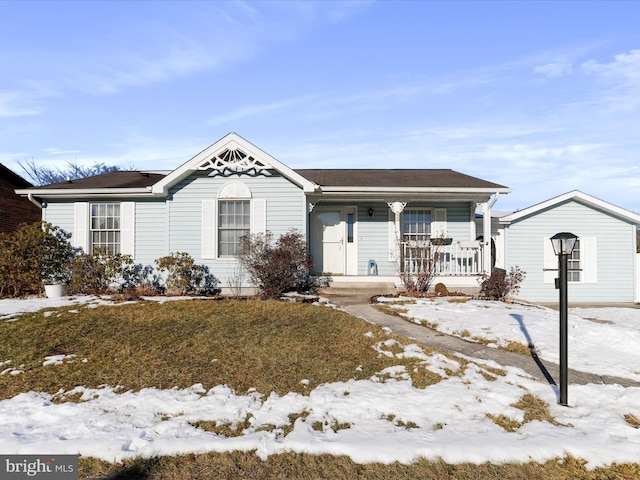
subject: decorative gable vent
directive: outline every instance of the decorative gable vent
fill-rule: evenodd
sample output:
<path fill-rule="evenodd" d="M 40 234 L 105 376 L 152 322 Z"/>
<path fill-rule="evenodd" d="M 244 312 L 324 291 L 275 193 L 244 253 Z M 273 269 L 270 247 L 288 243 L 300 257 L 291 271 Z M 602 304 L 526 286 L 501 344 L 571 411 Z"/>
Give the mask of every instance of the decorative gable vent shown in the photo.
<path fill-rule="evenodd" d="M 238 148 L 233 149 L 225 149 L 220 153 L 205 160 L 197 166 L 197 170 L 212 170 L 215 172 L 225 173 L 248 172 L 258 173 L 266 169 L 273 168 L 269 164 L 262 162 Z"/>

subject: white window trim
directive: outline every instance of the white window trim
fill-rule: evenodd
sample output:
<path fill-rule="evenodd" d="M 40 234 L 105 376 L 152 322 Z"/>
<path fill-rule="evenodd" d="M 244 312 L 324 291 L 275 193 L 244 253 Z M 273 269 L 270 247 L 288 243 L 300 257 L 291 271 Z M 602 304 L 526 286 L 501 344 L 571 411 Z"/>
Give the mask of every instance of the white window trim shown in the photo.
<path fill-rule="evenodd" d="M 135 215 L 136 207 L 135 202 L 122 202 L 104 201 L 102 202 L 74 202 L 74 231 L 71 238 L 72 244 L 75 248 L 81 248 L 83 252 L 90 253 L 92 247 L 90 233 L 90 220 L 91 210 L 90 206 L 93 204 L 120 204 L 120 250 L 121 254 L 135 256 Z"/>
<path fill-rule="evenodd" d="M 579 281 L 571 281 L 570 284 L 593 284 L 597 283 L 597 237 L 579 237 L 580 245 L 582 249 L 580 263 L 581 272 Z M 555 254 L 549 237 L 543 237 L 543 267 L 545 270 L 543 273 L 543 283 L 554 283 L 558 275 L 558 258 Z"/>
<path fill-rule="evenodd" d="M 226 201 L 241 200 L 250 202 L 250 233 L 253 234 L 261 233 L 266 234 L 267 228 L 267 200 L 264 198 L 252 198 L 252 193 L 248 186 L 242 182 L 234 180 L 226 183 L 221 187 L 215 199 L 202 199 L 202 230 L 201 234 L 202 238 L 202 259 L 223 260 L 233 259 L 235 257 L 224 256 L 220 256 L 218 250 L 218 205 L 219 201 Z"/>

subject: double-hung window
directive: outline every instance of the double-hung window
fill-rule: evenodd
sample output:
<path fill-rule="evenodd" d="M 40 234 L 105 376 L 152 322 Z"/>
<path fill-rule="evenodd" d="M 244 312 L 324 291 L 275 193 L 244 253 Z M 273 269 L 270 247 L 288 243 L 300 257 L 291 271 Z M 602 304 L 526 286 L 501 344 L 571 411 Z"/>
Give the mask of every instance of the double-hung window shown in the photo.
<path fill-rule="evenodd" d="M 92 203 L 90 207 L 90 252 L 95 253 L 100 252 L 105 253 L 116 254 L 121 253 L 121 220 L 120 203 Z"/>
<path fill-rule="evenodd" d="M 218 254 L 222 257 L 236 256 L 240 249 L 240 240 L 242 236 L 250 234 L 251 230 L 250 215 L 250 200 L 218 200 Z"/>
<path fill-rule="evenodd" d="M 405 209 L 402 216 L 402 231 L 403 241 L 423 241 L 429 239 L 431 235 L 431 210 L 425 209 Z"/>
<path fill-rule="evenodd" d="M 581 282 L 581 266 L 582 250 L 579 238 L 575 244 L 574 248 L 572 252 L 568 257 L 567 262 L 568 270 L 567 274 L 567 278 L 569 282 Z"/>

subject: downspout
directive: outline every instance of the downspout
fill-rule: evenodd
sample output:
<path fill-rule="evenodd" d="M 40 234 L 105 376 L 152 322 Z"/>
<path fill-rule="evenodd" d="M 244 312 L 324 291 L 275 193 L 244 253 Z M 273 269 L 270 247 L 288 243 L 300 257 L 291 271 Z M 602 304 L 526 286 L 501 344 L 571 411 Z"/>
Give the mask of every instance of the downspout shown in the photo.
<path fill-rule="evenodd" d="M 43 206 L 43 205 L 34 198 L 33 194 L 29 193 L 27 196 L 28 200 L 35 205 L 41 209 L 45 208 Z"/>

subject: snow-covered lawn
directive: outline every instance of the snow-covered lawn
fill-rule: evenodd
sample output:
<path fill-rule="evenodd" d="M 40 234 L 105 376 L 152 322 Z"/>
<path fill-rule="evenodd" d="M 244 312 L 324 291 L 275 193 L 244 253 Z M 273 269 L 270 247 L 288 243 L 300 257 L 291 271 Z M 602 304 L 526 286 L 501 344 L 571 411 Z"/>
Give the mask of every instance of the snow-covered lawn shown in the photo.
<path fill-rule="evenodd" d="M 468 340 L 481 339 L 488 341 L 490 346 L 505 346 L 511 342 L 521 343 L 525 346 L 533 344 L 539 357 L 555 363 L 559 363 L 559 314 L 557 310 L 538 306 L 460 299 L 459 297 L 418 299 L 396 298 L 384 298 L 379 301 L 407 311 L 403 315 L 417 323 L 426 322 L 433 328 L 445 333 L 462 337 Z M 568 363 L 571 368 L 582 371 L 627 378 L 640 382 L 640 308 L 573 308 L 569 310 L 568 325 Z"/>
<path fill-rule="evenodd" d="M 386 341 L 375 346 L 382 355 L 414 355 L 446 379 L 424 389 L 413 388 L 403 367 L 391 368 L 370 379 L 321 385 L 305 395 L 295 394 L 263 396 L 259 391 L 241 395 L 221 385 L 206 392 L 199 384 L 183 390 L 144 389 L 136 392 L 118 392 L 111 386 L 90 390 L 78 385 L 75 391 L 83 397 L 81 402 L 54 403 L 50 394 L 28 392 L 0 402 L 0 451 L 4 453 L 78 453 L 116 462 L 128 457 L 254 449 L 261 458 L 287 451 L 348 455 L 358 462 L 410 462 L 420 457 L 451 462 L 541 462 L 568 454 L 587 460 L 590 467 L 627 462 L 640 463 L 640 431 L 624 419 L 640 415 L 640 388 L 625 388 L 615 385 L 569 385 L 569 407 L 558 406 L 554 389 L 517 369 L 478 360 L 466 365 L 439 354 L 427 354 L 409 341 L 402 347 Z M 445 331 L 463 331 L 500 342 L 512 340 L 535 343 L 543 358 L 554 360 L 555 312 L 534 307 L 487 302 L 451 303 L 440 299 L 430 304 L 403 305 L 412 317 L 423 317 Z M 639 342 L 640 310 L 608 309 L 571 312 L 572 335 L 584 344 L 580 351 L 574 339 L 571 366 L 595 372 L 606 363 L 607 373 L 637 378 L 640 358 L 628 345 Z M 547 402 L 557 425 L 537 420 L 525 423 L 523 410 L 513 407 L 527 392 Z M 21 311 L 71 304 L 72 300 L 0 300 L 0 316 L 11 321 Z M 241 436 L 227 438 L 192 426 L 197 421 L 243 422 L 250 416 L 249 426 Z M 496 424 L 489 416 L 505 416 L 523 425 L 511 433 Z M 89 296 L 74 301 L 96 305 L 104 302 Z M 283 429 L 292 418 L 296 418 L 292 431 L 285 435 Z M 11 360 L 0 358 L 8 371 Z"/>

